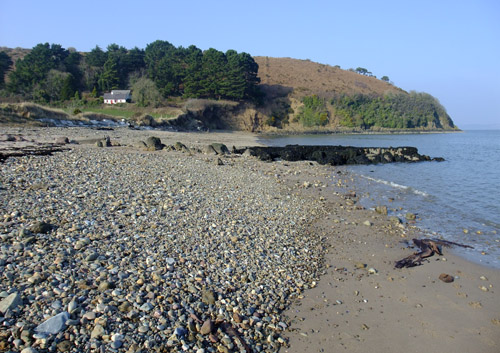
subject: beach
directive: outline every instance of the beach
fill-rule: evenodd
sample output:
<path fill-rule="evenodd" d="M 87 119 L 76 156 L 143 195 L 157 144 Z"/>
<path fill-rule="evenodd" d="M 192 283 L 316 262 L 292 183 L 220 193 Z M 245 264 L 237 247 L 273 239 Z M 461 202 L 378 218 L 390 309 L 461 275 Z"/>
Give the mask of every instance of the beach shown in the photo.
<path fill-rule="evenodd" d="M 1 166 L 0 193 L 1 238 L 0 351 L 157 351 L 228 352 L 249 351 L 312 352 L 498 352 L 500 345 L 499 271 L 467 262 L 447 248 L 413 268 L 395 269 L 395 262 L 415 252 L 405 243 L 423 235 L 416 222 L 395 222 L 384 215 L 360 207 L 350 174 L 311 162 L 262 162 L 251 157 L 200 153 L 209 143 L 224 143 L 228 148 L 258 145 L 256 135 L 241 132 L 187 133 L 119 128 L 104 130 L 80 128 L 2 128 L 2 134 L 22 136 L 24 141 L 1 143 L 27 145 L 32 141 L 51 142 L 63 138 L 80 143 L 63 145 L 67 150 L 48 156 L 9 157 Z M 181 141 L 190 150 L 146 151 L 139 143 L 154 135 L 169 146 Z M 66 319 L 55 333 L 46 332 L 40 324 L 60 314 Z M 95 142 L 108 136 L 112 147 L 97 147 Z M 454 282 L 446 283 L 438 278 L 442 273 L 450 275 Z M 47 229 L 34 229 L 43 222 Z"/>

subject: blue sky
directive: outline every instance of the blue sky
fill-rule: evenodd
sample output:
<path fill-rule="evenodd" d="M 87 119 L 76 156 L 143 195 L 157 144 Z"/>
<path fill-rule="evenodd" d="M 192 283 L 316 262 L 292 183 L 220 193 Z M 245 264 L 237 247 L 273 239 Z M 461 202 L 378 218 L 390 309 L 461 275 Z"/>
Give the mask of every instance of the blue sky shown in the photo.
<path fill-rule="evenodd" d="M 222 51 L 233 49 L 256 56 L 291 57 L 349 68 L 364 67 L 378 77 L 386 75 L 398 86 L 404 89 L 428 92 L 438 98 L 459 127 L 500 127 L 500 0 L 450 1 L 446 0 L 392 1 L 306 1 L 240 0 L 206 1 L 191 0 L 163 1 L 72 1 L 0 0 L 0 46 L 31 48 L 39 43 L 57 43 L 66 48 L 73 47 L 80 51 L 88 51 L 97 45 L 104 48 L 113 42 L 131 49 L 135 46 L 142 48 L 157 39 L 166 40 L 177 46 L 188 46 L 193 44 L 202 49 L 215 48 Z"/>

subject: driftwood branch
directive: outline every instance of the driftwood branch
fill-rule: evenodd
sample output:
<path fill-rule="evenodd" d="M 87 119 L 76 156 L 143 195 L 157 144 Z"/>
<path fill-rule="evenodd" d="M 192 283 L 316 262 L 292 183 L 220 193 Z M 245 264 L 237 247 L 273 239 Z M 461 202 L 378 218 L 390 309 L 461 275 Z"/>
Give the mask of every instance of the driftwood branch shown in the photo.
<path fill-rule="evenodd" d="M 413 243 L 420 249 L 420 252 L 415 252 L 415 253 L 396 262 L 395 267 L 398 268 L 408 267 L 406 268 L 417 266 L 422 264 L 422 260 L 432 256 L 436 253 L 442 256 L 442 246 L 446 247 L 457 246 L 465 248 L 474 248 L 470 246 L 449 241 L 432 239 L 413 239 Z"/>

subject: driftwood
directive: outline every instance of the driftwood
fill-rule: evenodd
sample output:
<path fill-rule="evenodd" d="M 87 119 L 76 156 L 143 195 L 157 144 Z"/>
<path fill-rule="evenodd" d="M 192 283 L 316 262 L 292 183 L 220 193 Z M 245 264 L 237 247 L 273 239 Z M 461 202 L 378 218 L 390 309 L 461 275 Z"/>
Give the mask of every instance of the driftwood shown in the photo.
<path fill-rule="evenodd" d="M 396 262 L 395 267 L 397 268 L 412 267 L 421 265 L 424 258 L 430 257 L 436 253 L 439 255 L 442 255 L 442 246 L 449 247 L 453 246 L 457 246 L 465 248 L 473 248 L 473 247 L 449 241 L 432 239 L 413 239 L 413 243 L 422 251 L 415 253 Z"/>

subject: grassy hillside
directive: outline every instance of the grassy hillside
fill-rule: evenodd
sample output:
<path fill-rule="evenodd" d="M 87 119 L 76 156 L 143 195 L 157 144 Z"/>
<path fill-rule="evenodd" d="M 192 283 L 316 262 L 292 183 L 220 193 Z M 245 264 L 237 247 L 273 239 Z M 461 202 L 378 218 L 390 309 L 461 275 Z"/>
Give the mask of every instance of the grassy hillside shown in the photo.
<path fill-rule="evenodd" d="M 342 94 L 353 95 L 357 94 L 381 96 L 389 92 L 400 93 L 404 91 L 388 83 L 373 77 L 366 76 L 336 67 L 317 63 L 307 60 L 301 60 L 288 58 L 254 57 L 259 66 L 259 76 L 261 80 L 261 84 L 267 86 L 280 86 L 293 89 L 292 93 L 294 97 L 300 98 L 307 95 L 316 95 L 326 98 L 331 98 L 337 94 Z"/>
<path fill-rule="evenodd" d="M 291 130 L 369 130 L 404 130 L 408 129 L 429 130 L 456 130 L 453 122 L 437 99 L 425 93 L 407 92 L 388 82 L 352 71 L 304 60 L 285 58 L 255 57 L 255 61 L 259 64 L 259 76 L 261 80 L 261 88 L 266 96 L 265 108 L 261 110 L 267 117 L 263 124 L 271 128 Z"/>

